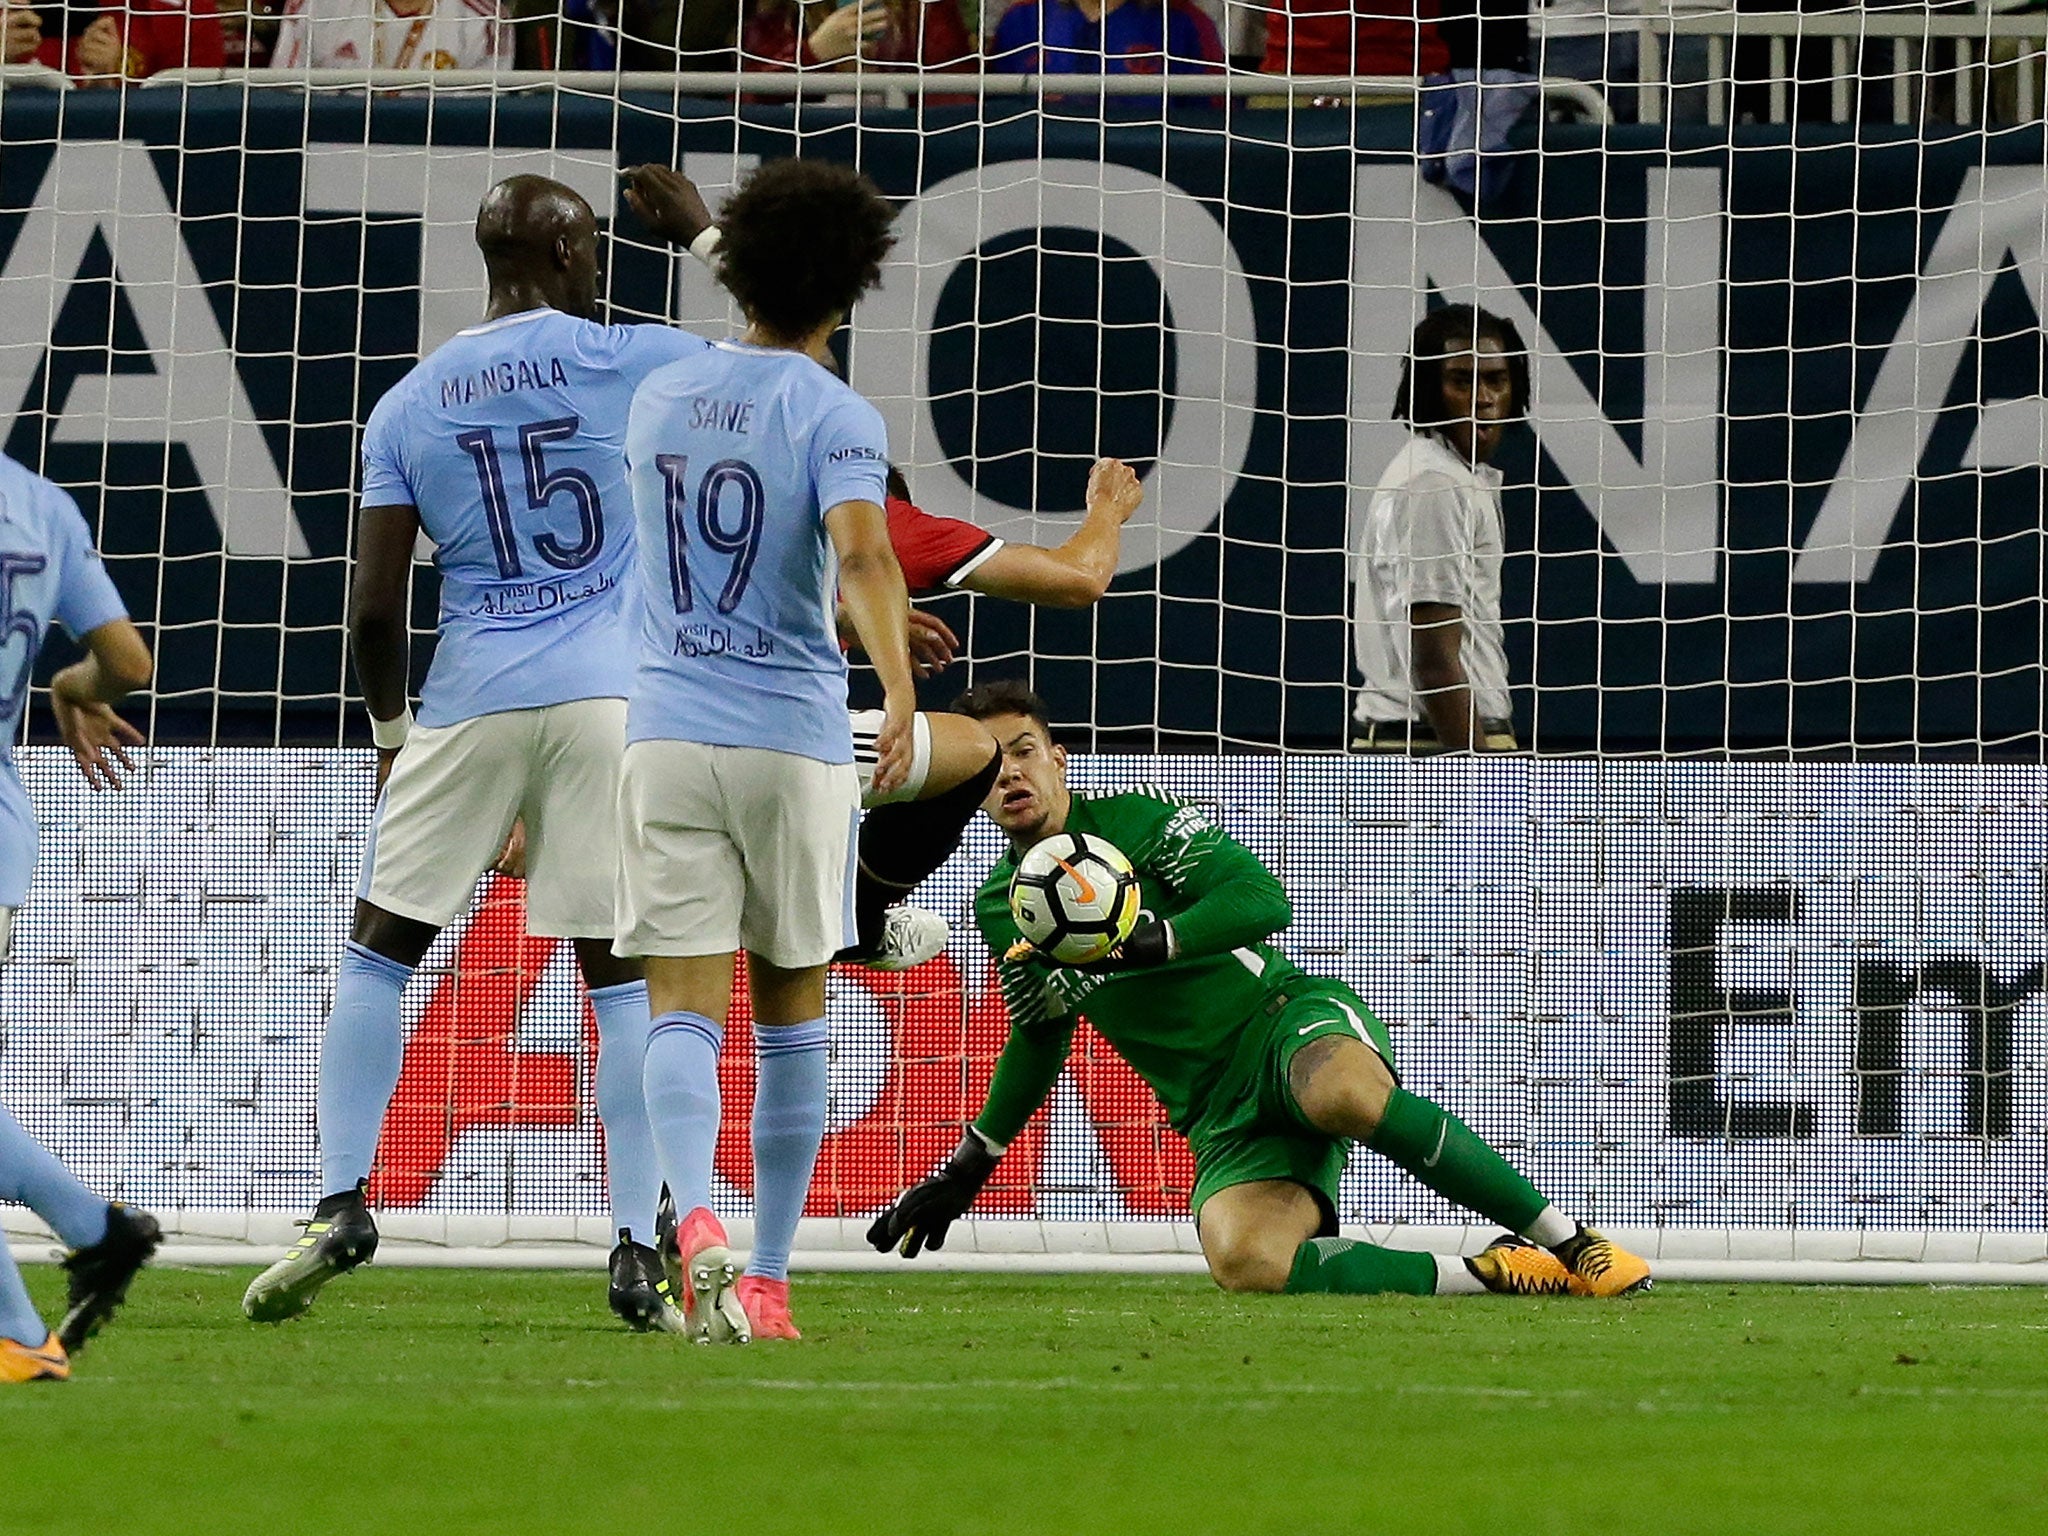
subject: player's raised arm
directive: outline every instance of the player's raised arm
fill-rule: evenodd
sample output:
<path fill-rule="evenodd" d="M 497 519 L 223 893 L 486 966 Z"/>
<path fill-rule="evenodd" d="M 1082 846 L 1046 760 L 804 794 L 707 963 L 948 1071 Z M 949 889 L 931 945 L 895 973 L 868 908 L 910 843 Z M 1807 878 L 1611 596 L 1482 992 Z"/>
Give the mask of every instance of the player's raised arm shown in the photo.
<path fill-rule="evenodd" d="M 1143 501 L 1143 492 L 1135 472 L 1119 460 L 1108 458 L 1097 461 L 1088 480 L 1086 513 L 1079 528 L 1058 547 L 1004 543 L 959 580 L 960 587 L 986 595 L 1040 606 L 1084 608 L 1101 599 L 1116 574 L 1122 529 Z"/>
<path fill-rule="evenodd" d="M 83 636 L 88 655 L 58 672 L 51 682 L 51 702 L 63 741 L 72 752 L 86 781 L 95 790 L 121 787 L 120 771 L 133 772 L 135 766 L 124 748 L 143 744 L 142 732 L 114 713 L 112 706 L 152 681 L 153 657 L 133 622 L 123 617 L 100 625 Z"/>
<path fill-rule="evenodd" d="M 875 794 L 886 794 L 901 786 L 909 774 L 916 699 L 908 645 L 908 595 L 903 576 L 890 543 L 886 516 L 880 504 L 870 501 L 845 501 L 829 509 L 824 520 L 839 560 L 841 603 L 884 689 L 884 726 L 877 740 L 877 763 L 872 782 Z"/>
<path fill-rule="evenodd" d="M 695 182 L 678 170 L 652 163 L 625 168 L 620 173 L 625 202 L 656 236 L 688 249 L 707 264 L 717 244 L 716 223 Z"/>
<path fill-rule="evenodd" d="M 412 719 L 407 694 L 409 659 L 409 588 L 411 561 L 421 525 L 417 509 L 410 505 L 365 506 L 359 515 L 357 551 L 349 598 L 348 631 L 351 654 L 380 755 L 380 786 Z"/>

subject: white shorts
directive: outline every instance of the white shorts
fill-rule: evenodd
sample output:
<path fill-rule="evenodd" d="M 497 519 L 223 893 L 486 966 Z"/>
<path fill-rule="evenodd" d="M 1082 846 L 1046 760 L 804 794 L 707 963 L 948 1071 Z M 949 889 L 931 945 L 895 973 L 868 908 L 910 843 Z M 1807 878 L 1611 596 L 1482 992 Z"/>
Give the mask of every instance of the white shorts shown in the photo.
<path fill-rule="evenodd" d="M 357 895 L 385 911 L 443 928 L 467 909 L 479 877 L 495 859 L 515 820 L 523 820 L 526 840 L 527 931 L 542 937 L 610 938 L 618 858 L 616 805 L 627 708 L 623 699 L 603 698 L 484 715 L 441 728 L 415 726 L 401 749 L 376 811 Z"/>
<path fill-rule="evenodd" d="M 932 752 L 931 727 L 928 719 L 921 711 L 914 716 L 911 767 L 905 783 L 895 791 L 880 797 L 873 796 L 871 785 L 877 759 L 876 743 L 885 719 L 883 710 L 849 711 L 861 805 L 867 807 L 915 800 L 922 791 L 929 776 Z"/>
<path fill-rule="evenodd" d="M 679 957 L 722 954 L 741 949 L 785 970 L 821 965 L 853 941 L 852 870 L 859 809 L 855 769 L 774 750 L 649 739 L 626 748 L 618 805 L 620 858 L 614 951 L 623 956 Z"/>

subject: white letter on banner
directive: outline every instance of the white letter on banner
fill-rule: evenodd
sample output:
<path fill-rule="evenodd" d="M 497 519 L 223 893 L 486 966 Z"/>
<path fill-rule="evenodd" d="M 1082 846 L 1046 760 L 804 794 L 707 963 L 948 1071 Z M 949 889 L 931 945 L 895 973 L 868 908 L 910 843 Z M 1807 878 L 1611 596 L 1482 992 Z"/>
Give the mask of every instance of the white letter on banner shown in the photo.
<path fill-rule="evenodd" d="M 2000 166 L 1970 170 L 1929 254 L 1913 299 L 1855 424 L 1850 447 L 1792 569 L 1793 583 L 1868 581 L 1892 530 L 1981 317 L 1991 285 L 2005 269 L 2016 267 L 2039 319 L 2047 319 L 2043 205 L 2048 196 L 2048 171 L 2039 166 Z M 2048 431 L 2048 406 L 2038 397 L 1987 405 L 1963 462 L 1981 469 L 2040 463 Z"/>
<path fill-rule="evenodd" d="M 303 556 L 310 553 L 229 346 L 183 240 L 178 221 L 146 147 L 131 141 L 68 140 L 55 145 L 49 169 L 0 273 L 0 406 L 17 415 L 44 405 L 27 397 L 94 233 L 102 235 L 112 255 L 116 279 L 143 338 L 149 372 L 84 373 L 75 380 L 50 435 L 56 443 L 182 445 L 189 452 L 229 554 L 240 556 Z"/>
<path fill-rule="evenodd" d="M 931 511 L 969 519 L 1006 539 L 1041 542 L 1043 523 L 1072 521 L 1062 514 L 1018 509 L 975 493 L 942 449 L 931 410 L 928 349 L 940 295 L 958 265 L 975 258 L 982 245 L 1014 232 L 1063 227 L 1102 232 L 1150 262 L 1171 312 L 1177 364 L 1170 422 L 1148 481 L 1145 505 L 1125 531 L 1118 570 L 1128 572 L 1163 562 L 1215 524 L 1242 468 L 1251 433 L 1257 359 L 1250 289 L 1235 251 L 1220 225 L 1198 199 L 1152 173 L 1094 160 L 1052 159 L 1005 162 L 959 173 L 923 191 L 897 221 L 903 239 L 880 290 L 861 301 L 854 314 L 853 383 L 884 413 L 895 459 L 913 470 L 949 471 L 913 479 L 920 501 Z"/>
<path fill-rule="evenodd" d="M 676 250 L 671 261 L 670 319 L 678 326 L 711 338 L 736 332 L 745 327 L 738 308 L 707 266 L 685 250 Z M 759 155 L 693 151 L 682 154 L 679 169 L 696 184 L 714 216 L 742 176 L 759 165 Z"/>
<path fill-rule="evenodd" d="M 616 206 L 616 171 L 610 151 L 357 144 L 308 146 L 304 158 L 303 207 L 310 220 L 321 212 L 415 216 L 422 220 L 418 352 L 422 357 L 462 330 L 483 320 L 489 287 L 474 236 L 478 206 L 489 188 L 512 174 L 538 174 L 563 182 L 588 200 L 602 222 Z"/>
<path fill-rule="evenodd" d="M 1354 180 L 1351 485 L 1354 518 L 1406 434 L 1388 419 L 1407 341 L 1432 289 L 1451 301 L 1473 301 L 1513 322 L 1529 346 L 1534 403 L 1531 424 L 1543 449 L 1584 500 L 1607 540 L 1637 581 L 1651 585 L 1714 582 L 1720 545 L 1722 296 L 1725 225 L 1718 168 L 1683 168 L 1648 172 L 1643 327 L 1644 413 L 1641 456 L 1632 451 L 1461 208 L 1444 190 L 1421 182 L 1406 160 L 1361 164 Z"/>

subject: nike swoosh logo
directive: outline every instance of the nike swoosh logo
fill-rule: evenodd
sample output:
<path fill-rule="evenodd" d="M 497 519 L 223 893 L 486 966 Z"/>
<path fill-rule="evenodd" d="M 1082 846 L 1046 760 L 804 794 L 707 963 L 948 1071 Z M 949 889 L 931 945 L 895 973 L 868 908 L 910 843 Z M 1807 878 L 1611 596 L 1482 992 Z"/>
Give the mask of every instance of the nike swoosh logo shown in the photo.
<path fill-rule="evenodd" d="M 1097 898 L 1091 883 L 1078 869 L 1063 860 L 1054 859 L 1068 877 L 1073 880 L 1078 889 L 1079 900 L 1084 903 L 1093 903 Z"/>
<path fill-rule="evenodd" d="M 1431 1169 L 1435 1168 L 1443 1152 L 1448 1130 L 1448 1118 L 1440 1124 L 1439 1134 L 1435 1148 L 1431 1155 L 1423 1160 L 1423 1166 Z"/>

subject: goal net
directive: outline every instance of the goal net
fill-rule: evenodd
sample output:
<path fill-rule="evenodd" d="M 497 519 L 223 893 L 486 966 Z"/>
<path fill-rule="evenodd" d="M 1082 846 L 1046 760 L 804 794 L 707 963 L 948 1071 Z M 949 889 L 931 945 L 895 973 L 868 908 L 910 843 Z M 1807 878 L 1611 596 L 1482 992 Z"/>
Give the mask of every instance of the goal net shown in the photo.
<path fill-rule="evenodd" d="M 2048 1271 L 2048 796 L 2043 731 L 2043 322 L 2048 256 L 2038 20 L 1616 11 L 1609 33 L 1640 45 L 1607 78 L 1493 82 L 1463 103 L 1485 131 L 1475 206 L 1458 157 L 1418 157 L 1413 71 L 1335 84 L 1258 72 L 1251 9 L 1220 14 L 1228 72 L 1068 79 L 887 70 L 691 75 L 177 71 L 118 90 L 61 89 L 11 70 L 0 90 L 0 423 L 6 451 L 74 492 L 159 659 L 146 770 L 120 795 L 90 793 L 50 734 L 42 663 L 16 764 L 38 809 L 42 853 L 0 985 L 0 1093 L 94 1187 L 155 1209 L 193 1257 L 260 1256 L 318 1196 L 317 1051 L 371 813 L 371 753 L 342 642 L 357 437 L 371 406 L 420 355 L 481 315 L 485 288 L 470 229 L 483 190 L 518 170 L 567 181 L 604 219 L 611 313 L 724 333 L 734 318 L 702 268 L 656 244 L 618 199 L 619 166 L 676 163 L 716 198 L 759 158 L 798 153 L 855 162 L 901 207 L 900 247 L 843 343 L 848 378 L 881 409 L 918 503 L 1030 543 L 1065 538 L 1098 453 L 1138 465 L 1147 487 L 1110 596 L 1077 613 L 941 597 L 966 659 L 924 695 L 938 709 L 971 680 L 1025 677 L 1049 700 L 1083 788 L 1155 783 L 1191 799 L 1284 877 L 1296 911 L 1283 945 L 1304 968 L 1350 981 L 1389 1024 L 1405 1084 L 1453 1108 L 1570 1212 L 1627 1237 L 1675 1273 L 2028 1278 Z M 408 1047 L 373 1186 L 390 1258 L 584 1264 L 610 1243 L 591 1015 L 565 948 L 525 935 L 519 885 L 492 876 L 407 991 Z M 1439 761 L 1343 751 L 1355 688 L 1350 587 L 1357 518 L 1405 432 L 1388 418 L 1408 332 L 1429 307 L 1465 299 L 1512 319 L 1530 349 L 1534 410 L 1504 441 L 1505 614 L 1519 756 Z M 955 923 L 952 951 L 906 976 L 834 973 L 830 1119 L 798 1262 L 856 1263 L 872 1213 L 946 1154 L 978 1107 L 1007 1027 L 967 902 L 998 848 L 984 822 L 919 898 Z M 1131 1070 L 1084 1028 L 1068 1071 L 942 1258 L 972 1263 L 1196 1265 L 1189 1153 Z M 1343 1224 L 1395 1244 L 1474 1249 L 1492 1233 L 1362 1150 L 1344 1176 Z M 742 1026 L 726 1046 L 716 1203 L 745 1229 L 753 1050 Z M 413 591 L 421 671 L 437 593 L 424 563 Z M 1535 46 L 1599 33 L 1538 12 Z"/>

